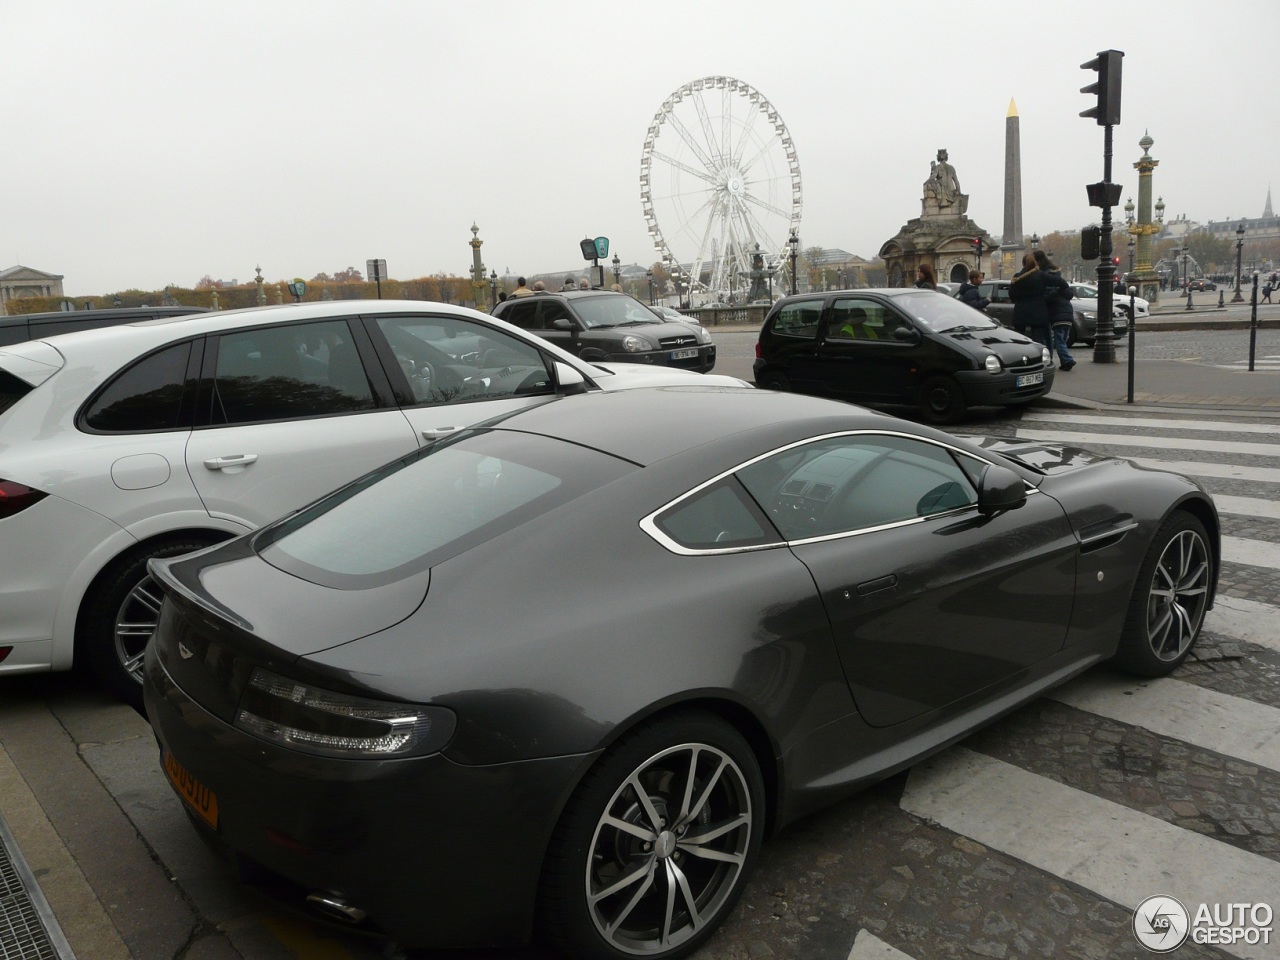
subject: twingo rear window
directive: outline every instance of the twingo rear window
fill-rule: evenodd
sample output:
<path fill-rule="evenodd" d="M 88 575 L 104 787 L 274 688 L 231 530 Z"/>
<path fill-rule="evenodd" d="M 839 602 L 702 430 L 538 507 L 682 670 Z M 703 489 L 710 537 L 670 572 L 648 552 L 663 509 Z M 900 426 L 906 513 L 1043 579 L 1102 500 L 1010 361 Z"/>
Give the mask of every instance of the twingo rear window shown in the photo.
<path fill-rule="evenodd" d="M 7 371 L 0 369 L 0 416 L 33 388 L 30 385 Z"/>
<path fill-rule="evenodd" d="M 322 585 L 343 589 L 366 588 L 400 580 L 515 528 L 637 468 L 633 464 L 578 445 L 543 436 L 501 431 L 474 431 L 392 463 L 338 491 L 295 516 L 263 530 L 254 543 L 262 559 L 291 574 Z"/>

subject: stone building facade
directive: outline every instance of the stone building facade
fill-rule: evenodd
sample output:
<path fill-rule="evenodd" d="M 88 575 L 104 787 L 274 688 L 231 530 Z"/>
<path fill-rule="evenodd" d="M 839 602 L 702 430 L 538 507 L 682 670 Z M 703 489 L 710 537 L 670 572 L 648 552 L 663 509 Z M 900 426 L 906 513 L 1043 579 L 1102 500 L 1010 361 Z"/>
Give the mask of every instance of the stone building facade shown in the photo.
<path fill-rule="evenodd" d="M 63 297 L 63 276 L 48 273 L 20 265 L 0 270 L 0 316 L 8 314 L 6 306 L 10 301 L 31 297 Z"/>

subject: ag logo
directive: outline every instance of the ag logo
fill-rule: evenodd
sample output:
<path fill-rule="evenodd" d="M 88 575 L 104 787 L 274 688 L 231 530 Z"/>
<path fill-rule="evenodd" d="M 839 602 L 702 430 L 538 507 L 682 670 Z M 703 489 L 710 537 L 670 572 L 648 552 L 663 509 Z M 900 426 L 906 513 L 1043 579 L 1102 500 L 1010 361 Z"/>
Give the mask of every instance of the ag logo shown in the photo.
<path fill-rule="evenodd" d="M 1174 897 L 1159 895 L 1146 898 L 1134 911 L 1133 931 L 1138 942 L 1147 949 L 1156 953 L 1169 953 L 1181 946 L 1187 940 L 1190 924 L 1190 917 L 1184 906 Z"/>

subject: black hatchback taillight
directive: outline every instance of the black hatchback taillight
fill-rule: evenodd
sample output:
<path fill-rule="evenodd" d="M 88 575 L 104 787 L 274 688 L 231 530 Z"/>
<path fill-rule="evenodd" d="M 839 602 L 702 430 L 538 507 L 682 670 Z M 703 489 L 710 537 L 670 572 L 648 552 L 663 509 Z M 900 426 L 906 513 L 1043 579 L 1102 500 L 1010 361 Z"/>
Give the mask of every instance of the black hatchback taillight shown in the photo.
<path fill-rule="evenodd" d="M 11 516 L 27 508 L 45 497 L 46 493 L 16 482 L 0 479 L 0 520 Z"/>

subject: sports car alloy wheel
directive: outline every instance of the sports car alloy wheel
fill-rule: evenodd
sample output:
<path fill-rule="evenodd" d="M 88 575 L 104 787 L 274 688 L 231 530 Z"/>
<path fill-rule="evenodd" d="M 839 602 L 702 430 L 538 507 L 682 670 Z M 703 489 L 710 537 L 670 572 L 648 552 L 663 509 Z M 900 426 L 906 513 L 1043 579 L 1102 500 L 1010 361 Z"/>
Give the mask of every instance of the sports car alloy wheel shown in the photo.
<path fill-rule="evenodd" d="M 1117 659 L 1118 664 L 1140 675 L 1157 676 L 1169 673 L 1185 659 L 1197 638 L 1204 619 L 1213 572 L 1213 563 L 1204 526 L 1188 514 L 1176 514 L 1166 522 L 1153 542 L 1139 576 Z"/>
<path fill-rule="evenodd" d="M 563 833 L 568 847 L 564 909 L 552 906 L 554 934 L 575 955 L 603 958 L 633 957 L 672 958 L 688 954 L 707 938 L 738 896 L 762 834 L 763 802 L 759 771 L 749 747 L 734 730 L 711 718 L 670 719 L 643 729 L 608 755 L 579 795 L 581 802 L 567 815 L 573 826 Z M 574 871 L 579 887 L 572 891 Z"/>

